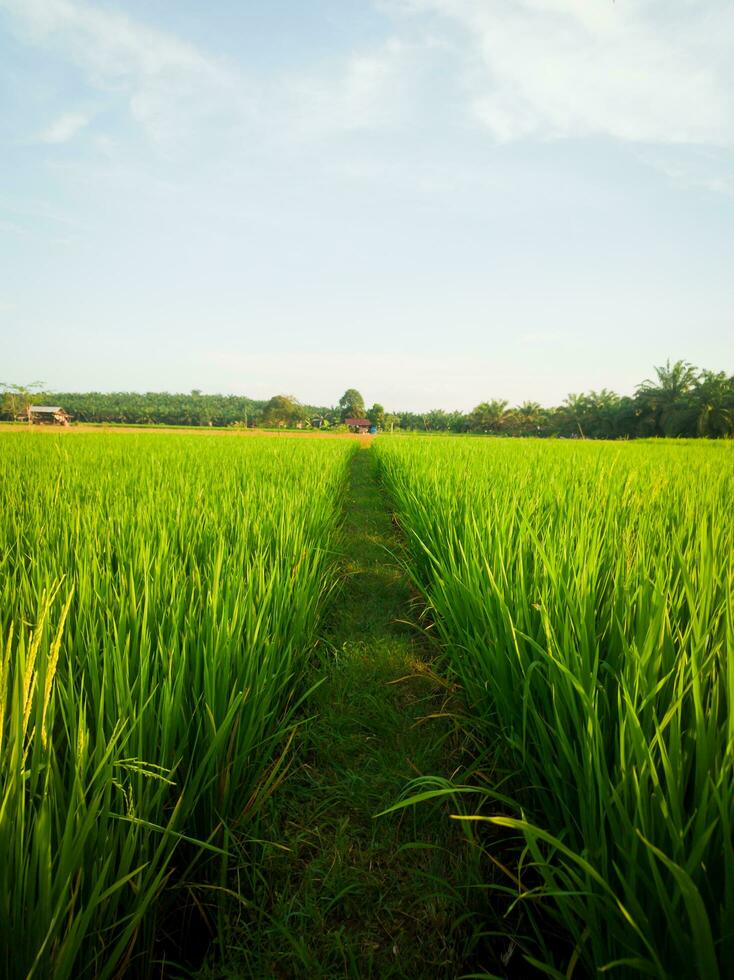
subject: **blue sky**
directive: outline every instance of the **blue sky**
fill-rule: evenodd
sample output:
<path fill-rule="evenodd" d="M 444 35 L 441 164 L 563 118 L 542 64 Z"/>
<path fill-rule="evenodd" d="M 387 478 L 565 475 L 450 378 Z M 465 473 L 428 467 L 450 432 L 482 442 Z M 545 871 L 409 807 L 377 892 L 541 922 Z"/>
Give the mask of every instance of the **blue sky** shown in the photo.
<path fill-rule="evenodd" d="M 569 392 L 606 386 L 626 393 L 669 356 L 734 373 L 734 4 L 725 0 L 220 0 L 0 0 L 0 382 L 40 381 L 57 390 L 205 390 L 265 396 L 284 391 L 312 403 L 333 404 L 348 386 L 395 409 L 468 408 L 489 397 L 557 403 Z"/>

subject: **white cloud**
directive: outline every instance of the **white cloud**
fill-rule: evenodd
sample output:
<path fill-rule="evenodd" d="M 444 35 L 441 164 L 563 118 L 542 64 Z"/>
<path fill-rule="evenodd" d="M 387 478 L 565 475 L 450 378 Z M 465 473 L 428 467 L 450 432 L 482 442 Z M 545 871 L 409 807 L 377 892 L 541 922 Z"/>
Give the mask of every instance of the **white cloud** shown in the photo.
<path fill-rule="evenodd" d="M 501 141 L 531 138 L 583 137 L 601 135 L 627 141 L 734 145 L 734 62 L 730 56 L 734 33 L 734 6 L 724 0 L 712 0 L 705 5 L 684 0 L 497 0 L 397 0 L 392 9 L 413 14 L 437 15 L 462 33 L 468 48 L 464 68 L 466 92 L 475 117 Z"/>
<path fill-rule="evenodd" d="M 203 118 L 230 116 L 243 108 L 240 80 L 229 67 L 202 54 L 195 46 L 164 32 L 148 27 L 119 12 L 94 6 L 81 0 L 0 0 L 0 5 L 11 14 L 17 27 L 34 43 L 59 51 L 85 73 L 90 83 L 99 90 L 124 96 L 132 117 L 160 142 L 178 139 Z"/>
<path fill-rule="evenodd" d="M 503 142 L 600 136 L 650 146 L 734 146 L 734 60 L 728 55 L 734 35 L 734 5 L 727 0 L 708 0 L 704 14 L 697 0 L 372 0 L 377 7 L 393 16 L 384 39 L 296 73 L 248 74 L 242 67 L 207 54 L 189 42 L 89 0 L 0 0 L 27 40 L 60 54 L 82 71 L 101 99 L 122 99 L 132 118 L 165 150 L 189 143 L 230 162 L 233 173 L 241 173 L 241 159 L 254 148 L 298 150 L 300 140 L 330 142 L 320 158 L 321 167 L 344 167 L 383 182 L 396 179 L 398 154 L 377 143 L 366 155 L 345 161 L 341 134 L 430 132 L 436 134 L 445 128 L 447 147 L 461 120 Z M 424 194 L 451 193 L 459 179 L 466 184 L 469 167 L 447 174 L 437 163 L 429 174 L 411 172 L 411 186 Z M 90 120 L 72 111 L 58 118 L 39 138 L 52 144 L 70 139 Z M 118 132 L 113 141 L 97 135 L 93 144 L 103 159 L 113 160 L 126 139 Z M 731 178 L 716 172 L 706 177 L 705 187 L 726 192 Z M 702 179 L 689 180 L 674 178 L 676 186 L 705 186 Z"/>
<path fill-rule="evenodd" d="M 37 137 L 41 142 L 55 144 L 67 142 L 82 129 L 87 126 L 91 118 L 88 114 L 71 112 L 63 114 L 58 118 L 45 130 Z"/>
<path fill-rule="evenodd" d="M 417 98 L 415 87 L 426 58 L 427 46 L 420 44 L 409 43 L 391 36 L 380 44 L 353 53 L 335 64 L 320 66 L 319 70 L 284 79 L 289 106 L 287 112 L 295 131 L 302 135 L 319 136 L 332 132 L 388 129 L 396 126 L 414 109 Z"/>
<path fill-rule="evenodd" d="M 33 44 L 59 53 L 83 72 L 89 85 L 105 95 L 124 99 L 131 117 L 161 146 L 177 145 L 189 137 L 198 139 L 209 124 L 218 144 L 230 134 L 240 147 L 254 138 L 274 140 L 327 136 L 334 133 L 390 127 L 401 117 L 405 95 L 421 68 L 423 45 L 413 45 L 393 37 L 297 74 L 284 71 L 273 77 L 248 75 L 242 66 L 211 56 L 193 44 L 113 10 L 82 0 L 0 0 L 0 8 L 9 12 L 18 31 Z M 43 136 L 47 142 L 59 142 L 75 133 L 71 114 L 55 123 Z"/>

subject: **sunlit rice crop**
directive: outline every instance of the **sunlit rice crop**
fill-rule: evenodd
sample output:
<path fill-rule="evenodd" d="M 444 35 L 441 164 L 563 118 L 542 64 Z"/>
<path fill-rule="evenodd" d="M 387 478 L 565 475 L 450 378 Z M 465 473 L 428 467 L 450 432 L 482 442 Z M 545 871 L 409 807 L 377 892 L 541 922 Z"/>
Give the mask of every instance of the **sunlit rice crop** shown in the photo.
<path fill-rule="evenodd" d="M 483 817 L 522 835 L 526 847 L 519 887 L 507 879 L 508 890 L 530 910 L 539 902 L 559 919 L 573 940 L 571 956 L 551 947 L 528 946 L 554 976 L 564 976 L 577 957 L 592 971 L 608 967 L 613 975 L 706 978 L 730 976 L 734 960 L 734 587 L 734 445 L 680 443 L 597 444 L 478 439 L 421 441 L 392 438 L 376 445 L 382 471 L 409 539 L 413 576 L 423 591 L 445 649 L 447 667 L 461 682 L 474 729 L 509 771 L 517 806 L 510 808 L 487 791 Z"/>
<path fill-rule="evenodd" d="M 303 687 L 302 676 L 323 603 L 334 582 L 332 547 L 348 459 L 355 446 L 350 442 L 240 438 L 235 436 L 10 433 L 0 434 L 0 974 L 5 977 L 105 977 L 128 971 L 149 972 L 157 928 L 170 905 L 159 896 L 191 881 L 221 881 L 231 832 L 246 836 L 248 820 L 278 779 L 278 759 Z"/>

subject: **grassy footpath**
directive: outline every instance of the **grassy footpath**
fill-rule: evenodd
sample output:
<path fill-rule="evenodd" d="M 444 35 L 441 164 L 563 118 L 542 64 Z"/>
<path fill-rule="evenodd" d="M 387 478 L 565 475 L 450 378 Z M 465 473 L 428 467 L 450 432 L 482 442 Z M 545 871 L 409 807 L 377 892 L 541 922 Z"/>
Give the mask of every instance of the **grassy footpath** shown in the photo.
<path fill-rule="evenodd" d="M 466 939 L 451 927 L 465 909 L 464 898 L 449 883 L 468 879 L 457 866 L 469 858 L 458 826 L 447 818 L 447 810 L 422 807 L 375 819 L 375 815 L 396 801 L 409 780 L 419 774 L 451 773 L 457 748 L 451 719 L 426 717 L 445 711 L 446 689 L 431 673 L 428 653 L 419 631 L 405 622 L 411 615 L 411 589 L 393 555 L 402 547 L 377 481 L 374 455 L 366 448 L 355 455 L 344 513 L 345 583 L 334 607 L 324 651 L 313 678 L 326 677 L 310 701 L 311 719 L 303 725 L 291 774 L 273 795 L 261 834 L 285 849 L 266 846 L 253 863 L 260 868 L 252 908 L 243 910 L 222 965 L 206 973 L 215 977 L 402 978 L 449 978 L 460 974 Z"/>

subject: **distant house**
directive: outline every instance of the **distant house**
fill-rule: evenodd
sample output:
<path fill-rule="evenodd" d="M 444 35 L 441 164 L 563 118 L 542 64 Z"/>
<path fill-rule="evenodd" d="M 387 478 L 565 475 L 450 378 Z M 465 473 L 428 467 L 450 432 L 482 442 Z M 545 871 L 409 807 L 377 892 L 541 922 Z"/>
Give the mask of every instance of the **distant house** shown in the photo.
<path fill-rule="evenodd" d="M 366 418 L 346 418 L 345 423 L 350 430 L 350 431 L 364 434 L 369 433 L 372 424 L 370 420 Z"/>
<path fill-rule="evenodd" d="M 68 426 L 71 416 L 67 413 L 59 406 L 51 406 L 29 405 L 27 412 L 27 417 L 29 422 L 33 424 L 44 424 Z"/>

